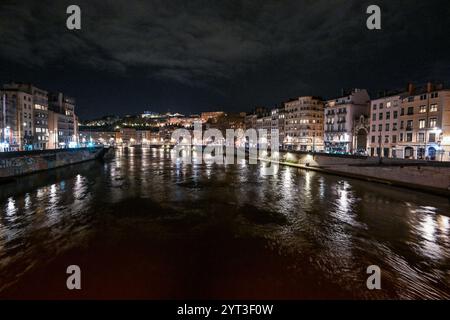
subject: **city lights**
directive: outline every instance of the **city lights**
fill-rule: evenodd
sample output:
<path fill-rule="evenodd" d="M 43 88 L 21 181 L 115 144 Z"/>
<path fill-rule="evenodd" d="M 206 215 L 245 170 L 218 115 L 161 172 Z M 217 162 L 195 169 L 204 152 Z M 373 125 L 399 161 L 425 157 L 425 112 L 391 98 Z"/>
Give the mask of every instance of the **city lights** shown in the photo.
<path fill-rule="evenodd" d="M 391 300 L 450 300 L 450 25 L 448 1 L 380 1 L 376 4 L 356 0 L 334 1 L 289 0 L 271 1 L 83 1 L 70 5 L 64 1 L 6 1 L 0 3 L 0 300 L 45 301 L 113 301 L 111 305 L 102 303 L 101 318 L 108 309 L 117 317 L 123 307 L 126 318 L 185 319 L 288 319 L 344 315 L 396 317 L 380 305 Z M 54 303 L 45 303 L 49 311 L 34 305 L 4 307 L 1 315 L 18 315 L 22 310 L 65 318 L 65 314 L 97 317 L 72 303 L 59 313 Z M 429 318 L 438 304 L 413 306 L 410 302 L 401 305 L 413 313 L 422 308 Z M 346 301 L 380 300 L 363 306 L 362 313 Z M 123 304 L 122 300 L 143 301 Z M 313 299 L 312 310 L 305 310 Z"/>

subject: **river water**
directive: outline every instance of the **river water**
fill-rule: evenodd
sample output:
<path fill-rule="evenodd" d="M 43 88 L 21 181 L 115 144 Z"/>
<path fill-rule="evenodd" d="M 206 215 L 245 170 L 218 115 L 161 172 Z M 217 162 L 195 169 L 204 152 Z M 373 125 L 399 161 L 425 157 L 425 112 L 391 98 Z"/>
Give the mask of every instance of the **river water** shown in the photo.
<path fill-rule="evenodd" d="M 346 298 L 381 299 L 450 298 L 450 204 L 448 199 L 414 191 L 283 166 L 272 176 L 262 175 L 262 164 L 253 165 L 243 161 L 233 165 L 199 164 L 190 165 L 172 161 L 167 149 L 116 149 L 113 159 L 94 161 L 20 178 L 17 182 L 0 186 L 0 298 L 92 298 L 177 299 L 184 298 L 285 299 Z M 66 290 L 66 267 L 77 264 L 81 270 L 82 290 Z M 381 271 L 381 290 L 369 290 L 366 285 L 367 269 L 371 265 L 378 265 Z"/>

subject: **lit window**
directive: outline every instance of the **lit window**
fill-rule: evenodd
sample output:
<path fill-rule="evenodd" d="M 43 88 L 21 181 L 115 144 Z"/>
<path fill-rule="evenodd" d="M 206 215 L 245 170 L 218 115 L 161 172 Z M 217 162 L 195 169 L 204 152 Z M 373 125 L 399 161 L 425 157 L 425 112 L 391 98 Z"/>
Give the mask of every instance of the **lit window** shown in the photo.
<path fill-rule="evenodd" d="M 420 119 L 419 122 L 419 127 L 420 129 L 424 129 L 425 127 L 425 119 Z"/>
<path fill-rule="evenodd" d="M 430 118 L 430 122 L 429 127 L 432 128 L 436 127 L 437 121 L 437 119 L 435 118 Z"/>

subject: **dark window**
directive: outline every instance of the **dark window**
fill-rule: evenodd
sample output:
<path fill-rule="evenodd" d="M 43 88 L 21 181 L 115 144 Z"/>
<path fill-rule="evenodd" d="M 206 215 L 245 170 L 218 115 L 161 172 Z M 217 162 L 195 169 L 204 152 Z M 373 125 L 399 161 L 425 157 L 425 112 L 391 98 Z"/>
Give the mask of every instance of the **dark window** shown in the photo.
<path fill-rule="evenodd" d="M 412 142 L 412 133 L 407 133 L 406 136 L 406 141 L 408 142 Z"/>
<path fill-rule="evenodd" d="M 430 133 L 429 136 L 429 142 L 436 142 L 436 134 L 434 133 Z"/>
<path fill-rule="evenodd" d="M 407 120 L 407 124 L 406 129 L 407 131 L 411 131 L 413 128 L 413 120 Z"/>

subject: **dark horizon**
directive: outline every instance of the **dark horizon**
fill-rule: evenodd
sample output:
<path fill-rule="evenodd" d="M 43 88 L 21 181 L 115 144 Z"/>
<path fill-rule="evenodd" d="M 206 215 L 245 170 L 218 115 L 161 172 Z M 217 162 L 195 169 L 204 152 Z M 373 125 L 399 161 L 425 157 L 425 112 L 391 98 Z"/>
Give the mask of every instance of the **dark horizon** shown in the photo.
<path fill-rule="evenodd" d="M 83 1 L 77 3 L 82 9 L 82 30 L 70 32 L 65 26 L 67 1 L 21 2 L 3 1 L 0 5 L 0 40 L 3 44 L 0 53 L 0 82 L 30 82 L 45 90 L 62 92 L 77 99 L 76 112 L 82 120 L 100 117 L 109 114 L 135 114 L 148 110 L 158 112 L 176 111 L 185 114 L 222 109 L 226 111 L 249 111 L 256 106 L 274 106 L 295 96 L 310 95 L 332 98 L 339 95 L 342 88 L 365 88 L 374 96 L 380 91 L 405 88 L 407 83 L 450 82 L 450 46 L 447 33 L 450 28 L 450 6 L 447 1 L 437 0 L 418 3 L 377 1 L 382 13 L 382 29 L 371 31 L 366 28 L 366 7 L 372 3 L 368 1 L 287 1 L 282 3 L 274 1 L 232 1 L 224 3 L 170 1 L 166 2 L 153 1 L 144 3 L 137 1 L 115 2 Z"/>

